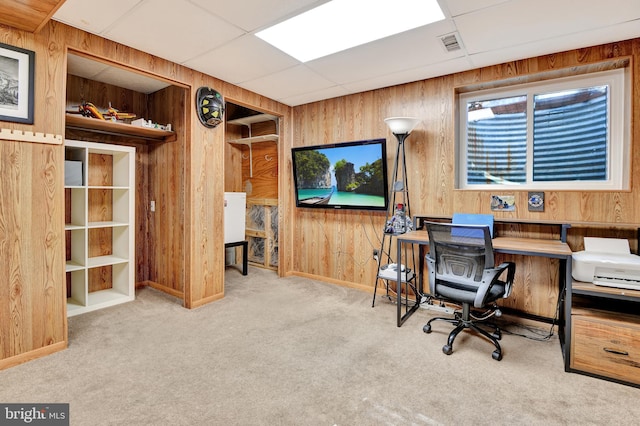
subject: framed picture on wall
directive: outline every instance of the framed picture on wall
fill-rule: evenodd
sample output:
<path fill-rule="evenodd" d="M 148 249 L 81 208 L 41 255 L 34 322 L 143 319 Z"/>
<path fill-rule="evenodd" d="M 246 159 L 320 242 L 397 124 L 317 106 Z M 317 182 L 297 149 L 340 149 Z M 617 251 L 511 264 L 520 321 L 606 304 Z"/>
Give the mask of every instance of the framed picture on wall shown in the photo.
<path fill-rule="evenodd" d="M 34 67 L 35 53 L 32 51 L 0 43 L 0 121 L 5 121 L 29 124 L 33 124 L 34 100 Z"/>

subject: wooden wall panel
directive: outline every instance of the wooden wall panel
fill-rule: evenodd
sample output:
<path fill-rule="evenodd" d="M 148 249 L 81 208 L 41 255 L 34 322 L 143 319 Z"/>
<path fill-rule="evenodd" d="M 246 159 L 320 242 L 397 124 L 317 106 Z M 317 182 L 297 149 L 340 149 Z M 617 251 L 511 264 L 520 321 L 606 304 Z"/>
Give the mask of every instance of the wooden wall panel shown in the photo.
<path fill-rule="evenodd" d="M 184 267 L 187 262 L 185 240 L 185 234 L 189 232 L 185 222 L 188 215 L 187 202 L 185 198 L 188 193 L 185 179 L 187 164 L 185 156 L 186 150 L 186 124 L 185 117 L 186 89 L 175 87 L 169 87 L 149 96 L 148 105 L 149 116 L 158 122 L 171 122 L 174 130 L 180 134 L 176 142 L 153 144 L 148 145 L 148 166 L 149 174 L 148 201 L 156 201 L 156 212 L 151 212 L 147 204 L 144 208 L 149 222 L 147 237 L 149 253 L 149 275 L 147 279 L 168 289 L 170 293 L 184 297 L 186 274 L 188 270 Z"/>
<path fill-rule="evenodd" d="M 65 348 L 67 343 L 67 334 L 64 256 L 63 150 L 61 146 L 26 142 L 0 140 L 0 369 L 5 368 Z M 34 125 L 0 122 L 1 128 L 63 135 L 62 106 L 57 100 L 64 96 L 63 79 L 64 72 L 54 58 L 61 57 L 63 47 L 57 44 L 49 45 L 32 34 L 10 29 L 0 25 L 0 42 L 34 51 L 36 56 Z M 52 84 L 48 79 L 59 81 Z"/>
<path fill-rule="evenodd" d="M 43 348 L 58 349 L 66 345 L 66 317 L 64 287 L 63 207 L 62 198 L 63 190 L 61 174 L 63 161 L 62 152 L 58 146 L 7 141 L 0 141 L 0 260 L 0 362 L 0 367 L 22 361 L 21 355 Z"/>
<path fill-rule="evenodd" d="M 494 212 L 496 218 L 517 218 L 575 222 L 640 223 L 640 129 L 640 46 L 640 39 L 625 41 L 522 60 L 295 107 L 292 146 L 305 146 L 385 136 L 388 142 L 388 165 L 393 163 L 396 141 L 383 122 L 384 118 L 392 116 L 416 116 L 423 120 L 406 141 L 408 177 L 412 214 L 449 216 L 455 212 L 490 213 L 490 191 L 455 190 L 455 106 L 454 95 L 457 88 L 468 85 L 489 84 L 497 80 L 525 78 L 535 73 L 558 70 L 568 73 L 575 67 L 615 58 L 631 58 L 633 115 L 631 191 L 590 192 L 576 191 L 545 191 L 545 212 L 529 212 L 527 208 L 527 191 L 508 191 L 516 197 L 517 210 L 513 212 Z M 370 259 L 372 249 L 378 248 L 384 221 L 383 215 L 351 212 L 320 212 L 292 208 L 292 240 L 300 248 L 282 255 L 292 257 L 292 270 L 301 274 L 372 290 L 376 275 L 375 263 Z M 558 290 L 557 262 L 547 258 L 515 258 L 518 263 L 514 295 L 505 305 L 536 315 L 550 317 L 554 315 Z M 569 243 L 574 250 L 582 250 L 582 237 L 588 233 L 615 236 L 623 231 L 573 229 L 569 230 Z M 558 238 L 544 229 L 511 227 L 500 231 L 512 235 L 530 235 L 542 238 Z M 358 238 L 351 230 L 363 228 L 363 223 L 368 226 L 369 238 L 358 245 L 344 241 L 342 235 Z M 290 152 L 281 172 L 287 172 L 287 182 L 291 181 Z M 633 248 L 638 246 L 635 235 L 627 233 Z M 293 192 L 289 182 L 286 192 Z"/>

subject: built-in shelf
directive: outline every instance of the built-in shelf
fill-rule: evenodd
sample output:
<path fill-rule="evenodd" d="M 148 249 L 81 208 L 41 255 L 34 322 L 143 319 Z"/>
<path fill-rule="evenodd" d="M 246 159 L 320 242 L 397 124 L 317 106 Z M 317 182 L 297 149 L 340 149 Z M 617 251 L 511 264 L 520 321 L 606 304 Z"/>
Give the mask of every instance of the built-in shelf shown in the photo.
<path fill-rule="evenodd" d="M 279 136 L 275 134 L 270 134 L 268 135 L 263 135 L 237 139 L 229 140 L 228 143 L 237 144 L 251 145 L 252 143 L 263 142 L 278 142 Z"/>
<path fill-rule="evenodd" d="M 278 130 L 278 117 L 270 114 L 266 114 L 257 114 L 231 120 L 227 120 L 227 124 L 246 126 L 249 131 L 249 136 L 243 138 L 228 140 L 227 143 L 234 144 L 244 145 L 248 146 L 249 150 L 250 173 L 250 177 L 253 177 L 253 165 L 252 146 L 254 143 L 267 142 L 276 142 L 280 139 L 278 134 L 271 134 L 255 136 L 252 135 L 252 125 L 268 121 L 274 121 L 276 124 L 276 133 Z"/>
<path fill-rule="evenodd" d="M 249 116 L 235 119 L 227 121 L 227 124 L 240 125 L 249 126 L 252 124 L 268 121 L 277 121 L 279 117 L 269 114 L 257 114 Z"/>
<path fill-rule="evenodd" d="M 153 141 L 171 142 L 177 139 L 176 133 L 172 131 L 129 125 L 131 124 L 122 123 L 106 120 L 101 120 L 84 116 L 77 114 L 66 114 L 66 128 L 118 136 L 125 136 Z"/>

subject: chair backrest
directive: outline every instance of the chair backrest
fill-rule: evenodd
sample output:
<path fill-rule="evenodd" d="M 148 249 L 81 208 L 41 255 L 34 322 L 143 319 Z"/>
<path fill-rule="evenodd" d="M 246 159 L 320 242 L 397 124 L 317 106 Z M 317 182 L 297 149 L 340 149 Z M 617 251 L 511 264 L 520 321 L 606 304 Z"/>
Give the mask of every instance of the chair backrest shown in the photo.
<path fill-rule="evenodd" d="M 425 224 L 429 235 L 429 251 L 427 258 L 431 267 L 435 268 L 435 279 L 464 284 L 472 282 L 480 282 L 483 278 L 484 268 L 494 268 L 494 255 L 489 225 L 463 225 L 444 223 L 433 223 L 429 222 Z"/>

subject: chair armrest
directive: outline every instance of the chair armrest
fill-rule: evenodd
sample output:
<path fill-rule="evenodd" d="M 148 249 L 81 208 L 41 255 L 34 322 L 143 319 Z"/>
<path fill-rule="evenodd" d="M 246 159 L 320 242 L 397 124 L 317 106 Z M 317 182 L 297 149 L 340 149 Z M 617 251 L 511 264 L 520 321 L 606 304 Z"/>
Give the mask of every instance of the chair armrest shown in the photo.
<path fill-rule="evenodd" d="M 483 306 L 485 298 L 494 284 L 499 281 L 500 276 L 502 275 L 504 271 L 507 271 L 507 276 L 504 282 L 505 288 L 504 299 L 510 295 L 515 274 L 515 263 L 511 262 L 504 262 L 495 268 L 488 268 L 483 271 L 483 283 L 479 286 L 473 306 L 478 308 Z"/>
<path fill-rule="evenodd" d="M 496 275 L 495 279 L 498 279 L 505 270 L 507 270 L 507 276 L 505 282 L 504 280 L 505 286 L 505 293 L 503 298 L 507 298 L 511 293 L 513 283 L 515 275 L 515 266 L 516 266 L 514 262 L 504 262 L 494 269 L 501 271 Z"/>

